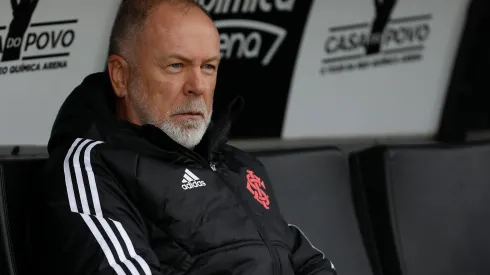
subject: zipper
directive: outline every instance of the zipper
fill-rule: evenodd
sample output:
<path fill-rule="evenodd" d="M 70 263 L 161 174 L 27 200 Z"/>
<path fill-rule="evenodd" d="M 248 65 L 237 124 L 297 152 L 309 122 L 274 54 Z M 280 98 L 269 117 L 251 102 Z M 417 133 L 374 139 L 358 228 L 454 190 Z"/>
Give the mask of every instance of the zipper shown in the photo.
<path fill-rule="evenodd" d="M 178 150 L 188 157 L 193 160 L 197 163 L 203 165 L 204 167 L 208 167 L 208 162 L 201 156 L 197 154 L 192 151 L 191 151 L 186 148 L 178 148 L 181 150 Z"/>
<path fill-rule="evenodd" d="M 216 133 L 216 134 L 213 139 L 211 143 L 210 142 L 211 146 L 211 150 L 214 150 L 214 148 L 217 142 L 222 134 L 222 132 L 226 125 L 226 122 L 225 122 L 221 124 L 219 129 Z"/>
<path fill-rule="evenodd" d="M 266 246 L 272 259 L 272 266 L 273 270 L 272 274 L 280 275 L 280 259 L 278 259 L 278 256 L 270 242 L 265 234 L 262 230 L 260 224 L 246 202 L 243 199 L 235 190 L 231 185 L 230 187 L 229 181 L 223 178 L 219 172 L 217 174 L 220 179 L 224 182 L 227 187 L 232 193 L 245 211 L 248 216 L 252 221 L 260 237 Z M 214 171 L 217 171 L 215 165 L 211 162 L 211 169 Z M 213 169 L 214 166 L 214 170 Z"/>
<path fill-rule="evenodd" d="M 240 195 L 228 184 L 228 181 L 223 178 L 220 174 L 217 168 L 215 163 L 206 161 L 206 159 L 190 150 L 187 150 L 187 148 L 181 148 L 181 152 L 190 158 L 193 159 L 196 163 L 200 163 L 204 167 L 209 167 L 213 172 L 217 172 L 218 177 L 224 182 L 227 187 L 233 194 L 243 208 L 254 224 L 257 231 L 262 240 L 266 246 L 272 259 L 272 264 L 273 274 L 280 275 L 280 261 L 279 257 L 268 240 L 261 228 L 259 223 L 255 217 L 254 214 L 246 202 L 244 202 Z M 214 144 L 218 139 L 219 135 L 223 129 L 225 125 L 222 125 L 219 130 L 217 135 L 213 142 Z"/>
<path fill-rule="evenodd" d="M 197 163 L 203 165 L 203 167 L 209 167 L 212 171 L 216 172 L 217 171 L 216 166 L 216 164 L 211 161 L 209 162 L 203 157 L 201 155 L 197 154 L 193 151 L 191 151 L 186 148 L 178 148 L 180 149 L 179 151 L 188 157 L 193 160 Z"/>
<path fill-rule="evenodd" d="M 181 151 L 185 154 L 191 158 L 198 163 L 202 164 L 205 167 L 209 166 L 212 171 L 215 172 L 217 171 L 216 164 L 212 162 L 210 162 L 208 163 L 205 159 L 200 156 L 196 154 L 190 153 L 185 151 Z"/>

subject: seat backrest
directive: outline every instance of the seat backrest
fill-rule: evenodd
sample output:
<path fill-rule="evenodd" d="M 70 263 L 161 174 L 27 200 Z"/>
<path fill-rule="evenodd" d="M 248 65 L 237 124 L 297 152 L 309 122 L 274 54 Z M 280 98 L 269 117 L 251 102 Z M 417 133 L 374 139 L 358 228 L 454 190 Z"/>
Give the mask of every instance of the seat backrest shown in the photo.
<path fill-rule="evenodd" d="M 38 177 L 43 166 L 44 159 L 34 159 L 10 158 L 8 159 L 0 159 L 0 227 L 1 241 L 0 245 L 2 266 L 2 274 L 9 275 L 18 275 L 31 274 L 29 269 L 31 261 L 29 235 L 29 228 L 31 205 L 32 200 L 31 191 L 32 184 L 38 183 Z"/>
<path fill-rule="evenodd" d="M 424 275 L 443 274 L 447 275 L 472 274 L 490 274 L 490 262 L 487 257 L 490 253 L 490 239 L 488 235 L 490 231 L 490 144 L 469 144 L 458 146 L 448 146 L 438 145 L 383 147 L 373 148 L 352 156 L 352 168 L 357 171 L 357 181 L 362 183 L 369 207 L 372 234 L 376 235 L 376 242 L 383 274 L 398 275 Z"/>
<path fill-rule="evenodd" d="M 358 227 L 352 200 L 347 159 L 340 151 L 334 148 L 323 149 L 290 151 L 262 152 L 256 154 L 266 167 L 283 214 L 288 222 L 301 228 L 313 245 L 324 252 L 327 258 L 332 261 L 339 274 L 346 275 L 365 275 L 372 274 Z"/>

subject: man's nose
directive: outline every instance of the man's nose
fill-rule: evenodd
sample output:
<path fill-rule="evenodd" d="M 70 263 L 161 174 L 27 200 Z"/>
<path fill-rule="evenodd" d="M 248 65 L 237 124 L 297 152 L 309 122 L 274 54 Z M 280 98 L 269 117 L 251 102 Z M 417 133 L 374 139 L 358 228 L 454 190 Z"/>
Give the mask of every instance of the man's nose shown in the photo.
<path fill-rule="evenodd" d="M 196 68 L 198 69 L 192 69 L 194 70 L 188 72 L 186 83 L 185 92 L 188 95 L 195 95 L 199 96 L 205 93 L 206 89 L 206 84 L 204 76 L 200 68 Z"/>

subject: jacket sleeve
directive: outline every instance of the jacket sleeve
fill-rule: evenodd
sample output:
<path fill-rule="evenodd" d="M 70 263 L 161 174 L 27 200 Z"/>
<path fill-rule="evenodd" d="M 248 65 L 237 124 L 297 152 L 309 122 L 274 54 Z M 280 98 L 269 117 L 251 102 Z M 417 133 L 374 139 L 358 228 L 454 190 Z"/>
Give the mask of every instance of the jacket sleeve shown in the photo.
<path fill-rule="evenodd" d="M 161 275 L 159 261 L 156 255 L 152 250 L 149 243 L 144 222 L 121 186 L 112 175 L 96 152 L 101 143 L 90 140 L 77 139 L 73 144 L 51 157 L 46 168 L 47 177 L 43 184 L 42 198 L 34 227 L 34 242 L 37 247 L 37 264 L 41 274 L 63 274 L 106 275 L 110 274 L 125 275 Z"/>
<path fill-rule="evenodd" d="M 289 227 L 293 234 L 295 238 L 295 242 L 294 247 L 292 253 L 292 261 L 293 265 L 296 275 L 337 275 L 334 265 L 327 259 L 325 257 L 324 253 L 312 245 L 308 239 L 298 227 L 294 225 L 290 224 Z"/>

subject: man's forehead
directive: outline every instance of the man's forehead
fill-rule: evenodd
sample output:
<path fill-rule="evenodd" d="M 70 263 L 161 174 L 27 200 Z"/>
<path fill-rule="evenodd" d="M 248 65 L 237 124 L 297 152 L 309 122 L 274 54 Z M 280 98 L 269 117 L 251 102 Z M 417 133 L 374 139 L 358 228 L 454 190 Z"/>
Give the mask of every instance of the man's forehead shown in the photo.
<path fill-rule="evenodd" d="M 177 58 L 183 60 L 189 60 L 198 61 L 219 59 L 220 51 L 220 43 L 219 34 L 214 24 L 205 13 L 198 8 L 183 10 L 168 4 L 162 4 L 161 8 L 156 7 L 149 15 L 146 25 L 141 37 L 140 46 L 144 48 L 152 54 L 154 59 L 159 60 L 171 58 Z"/>
<path fill-rule="evenodd" d="M 182 25 L 186 23 L 195 23 L 199 22 L 201 24 L 209 27 L 214 26 L 212 21 L 202 10 L 195 6 L 190 5 L 176 4 L 171 4 L 167 2 L 163 2 L 157 6 L 152 9 L 148 16 L 147 24 L 151 27 L 161 29 L 169 28 Z"/>
<path fill-rule="evenodd" d="M 188 55 L 199 53 L 199 55 L 216 55 L 220 50 L 220 45 L 219 34 L 205 28 L 199 27 L 192 27 L 186 28 L 182 26 L 176 26 L 172 28 L 163 28 L 155 31 L 148 36 L 149 40 L 149 45 L 147 46 L 153 47 L 165 53 L 171 51 L 175 54 Z"/>
<path fill-rule="evenodd" d="M 194 38 L 199 39 L 219 39 L 219 34 L 214 24 L 203 12 L 196 8 L 195 8 L 193 12 L 190 11 L 186 13 L 176 8 L 171 8 L 167 9 L 163 9 L 160 11 L 156 11 L 150 15 L 146 24 L 145 32 L 146 32 L 150 39 L 164 39 L 162 38 L 179 40 L 186 39 L 190 39 Z"/>

